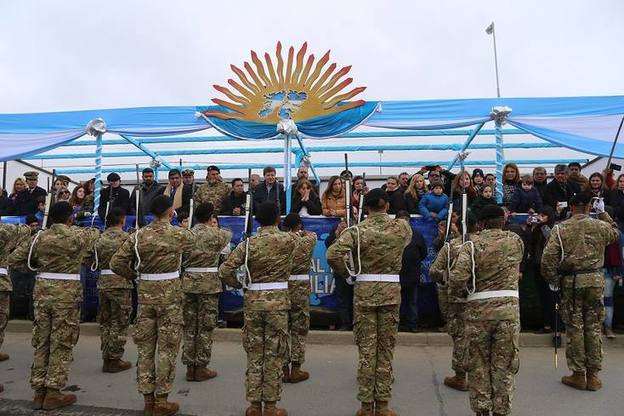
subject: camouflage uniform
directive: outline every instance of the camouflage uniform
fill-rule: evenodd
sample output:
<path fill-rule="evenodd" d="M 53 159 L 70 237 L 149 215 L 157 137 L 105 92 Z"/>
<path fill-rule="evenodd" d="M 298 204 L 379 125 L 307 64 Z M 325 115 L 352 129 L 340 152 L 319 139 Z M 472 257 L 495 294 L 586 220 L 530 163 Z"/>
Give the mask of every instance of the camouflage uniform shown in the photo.
<path fill-rule="evenodd" d="M 112 227 L 105 230 L 96 244 L 97 257 L 101 273 L 97 285 L 99 292 L 99 300 L 98 321 L 100 325 L 102 359 L 107 360 L 119 360 L 123 357 L 127 330 L 130 323 L 130 318 L 132 311 L 132 284 L 128 279 L 112 273 L 110 269 L 110 261 L 112 257 L 128 236 L 123 230 L 117 227 Z"/>
<path fill-rule="evenodd" d="M 18 226 L 2 223 L 0 223 L 0 347 L 2 346 L 4 338 L 5 329 L 8 323 L 10 308 L 10 294 L 12 290 L 12 283 L 8 271 L 8 267 L 7 260 L 12 251 L 23 241 L 27 240 L 30 235 L 30 228 L 24 225 Z"/>
<path fill-rule="evenodd" d="M 32 345 L 35 350 L 31 373 L 31 386 L 36 392 L 46 388 L 57 390 L 63 388 L 68 378 L 69 366 L 72 360 L 72 351 L 79 337 L 80 303 L 82 299 L 82 289 L 80 279 L 80 267 L 91 254 L 99 233 L 97 229 L 70 227 L 63 224 L 53 224 L 49 229 L 42 231 L 30 240 L 23 243 L 14 251 L 8 262 L 9 266 L 23 272 L 28 272 L 29 251 L 33 243 L 32 239 L 36 238 L 32 251 L 31 264 L 38 272 L 34 293 L 34 317 L 32 337 Z"/>
<path fill-rule="evenodd" d="M 464 368 L 468 373 L 471 409 L 477 413 L 493 411 L 494 414 L 505 415 L 510 414 L 514 387 L 514 377 L 519 368 L 519 334 L 520 330 L 518 286 L 520 276 L 519 267 L 523 257 L 523 244 L 518 234 L 498 229 L 487 229 L 471 236 L 471 240 L 461 247 L 456 261 L 450 273 L 449 286 L 451 295 L 462 297 L 473 292 L 477 295 L 499 290 L 516 291 L 516 296 L 497 296 L 485 299 L 471 300 L 469 295 L 465 306 L 466 334 L 468 341 L 466 360 Z M 476 277 L 472 275 L 473 266 L 476 271 Z M 474 256 L 471 250 L 474 243 Z"/>
<path fill-rule="evenodd" d="M 448 270 L 457 257 L 460 248 L 462 244 L 462 237 L 451 240 L 447 245 L 446 242 L 438 253 L 436 258 L 430 267 L 429 274 L 433 281 L 439 284 L 440 291 L 444 292 L 448 301 L 445 318 L 447 323 L 448 333 L 452 338 L 453 342 L 452 365 L 452 369 L 457 372 L 463 372 L 467 341 L 465 334 L 465 297 L 456 296 L 449 292 L 448 281 Z"/>
<path fill-rule="evenodd" d="M 208 182 L 201 185 L 194 193 L 193 200 L 196 207 L 203 203 L 209 202 L 213 205 L 215 214 L 219 214 L 221 210 L 223 202 L 231 192 L 231 186 L 221 181 L 213 183 Z"/>
<path fill-rule="evenodd" d="M 289 233 L 282 232 L 275 226 L 260 227 L 255 236 L 240 243 L 232 252 L 228 258 L 219 268 L 219 276 L 227 284 L 233 287 L 242 287 L 236 278 L 236 270 L 245 263 L 246 246 L 249 244 L 248 266 L 250 271 L 252 284 L 258 284 L 282 282 L 286 283 L 285 289 L 271 290 L 246 290 L 244 297 L 244 314 L 243 345 L 247 353 L 246 394 L 248 402 L 275 402 L 280 400 L 282 387 L 282 366 L 288 345 L 288 313 L 290 302 L 287 283 L 292 267 L 293 236 Z"/>
<path fill-rule="evenodd" d="M 217 268 L 220 252 L 230 241 L 232 235 L 230 231 L 208 226 L 204 224 L 196 224 L 189 234 L 193 244 L 193 250 L 183 257 L 183 266 L 188 269 L 183 273 L 182 282 L 182 289 L 184 293 L 183 315 L 184 321 L 184 343 L 182 361 L 186 366 L 205 367 L 210 363 L 212 344 L 212 333 L 216 326 L 219 294 L 222 290 L 222 285 L 216 272 L 189 271 L 188 268 Z"/>
<path fill-rule="evenodd" d="M 601 269 L 604 263 L 604 254 L 606 246 L 618 239 L 617 227 L 607 213 L 599 214 L 600 221 L 583 214 L 574 215 L 569 219 L 555 226 L 543 253 L 541 265 L 542 276 L 552 285 L 559 287 L 561 278 L 562 301 L 561 316 L 566 326 L 566 356 L 569 370 L 585 373 L 586 369 L 600 371 L 602 367 L 602 346 L 601 329 L 605 314 L 603 300 L 604 277 Z"/>
<path fill-rule="evenodd" d="M 393 379 L 392 362 L 399 320 L 400 286 L 398 275 L 402 265 L 402 256 L 404 249 L 411 241 L 412 231 L 408 222 L 401 219 L 396 220 L 383 213 L 371 213 L 368 218 L 359 224 L 344 231 L 335 243 L 327 249 L 327 259 L 332 269 L 340 275 L 348 275 L 344 262 L 345 254 L 353 252 L 356 269 L 358 264 L 357 253 L 358 236 L 355 228 L 359 229 L 360 256 L 362 274 L 388 275 L 396 276 L 396 282 L 363 281 L 361 274 L 356 282 L 354 292 L 354 327 L 355 341 L 359 350 L 358 385 L 359 383 L 358 400 L 364 403 L 387 402 L 391 399 L 391 391 Z"/>
<path fill-rule="evenodd" d="M 133 337 L 138 349 L 137 374 L 138 390 L 145 395 L 154 393 L 158 396 L 168 394 L 172 389 L 175 376 L 176 361 L 183 327 L 181 281 L 178 277 L 161 280 L 152 280 L 151 274 L 179 273 L 182 254 L 190 251 L 192 246 L 186 230 L 171 225 L 167 219 L 158 219 L 130 236 L 113 256 L 109 264 L 113 272 L 128 279 L 135 279 L 136 273 L 132 265 L 138 264 L 139 271 L 138 284 L 138 314 L 135 325 Z M 137 239 L 140 262 L 135 253 L 135 243 Z"/>
<path fill-rule="evenodd" d="M 290 346 L 287 350 L 285 363 L 287 365 L 291 362 L 299 364 L 303 363 L 305 359 L 305 339 L 308 333 L 310 324 L 310 314 L 309 297 L 311 290 L 309 278 L 306 280 L 289 280 L 288 286 L 291 305 L 289 313 L 289 324 Z M 317 237 L 315 232 L 303 231 L 299 233 L 293 233 L 296 237 L 293 252 L 293 267 L 291 271 L 291 276 L 305 275 L 309 274 L 313 252 L 316 245 Z"/>

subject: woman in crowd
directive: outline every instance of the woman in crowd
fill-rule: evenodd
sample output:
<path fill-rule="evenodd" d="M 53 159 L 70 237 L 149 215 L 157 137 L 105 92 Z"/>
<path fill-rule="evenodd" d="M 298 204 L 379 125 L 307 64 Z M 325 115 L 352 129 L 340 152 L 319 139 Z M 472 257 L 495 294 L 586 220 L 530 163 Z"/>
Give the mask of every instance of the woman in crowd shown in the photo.
<path fill-rule="evenodd" d="M 503 185 L 502 189 L 503 195 L 502 205 L 506 207 L 511 206 L 512 202 L 513 195 L 520 182 L 520 175 L 518 167 L 515 163 L 509 163 L 505 165 L 503 172 Z"/>
<path fill-rule="evenodd" d="M 71 197 L 71 193 L 67 187 L 62 187 L 61 189 L 56 192 L 55 199 L 56 197 L 55 202 L 69 202 Z"/>
<path fill-rule="evenodd" d="M 419 214 L 419 202 L 422 196 L 423 196 L 428 192 L 428 188 L 425 182 L 423 175 L 419 174 L 414 174 L 411 179 L 408 187 L 404 194 L 404 197 L 407 210 L 410 214 Z"/>
<path fill-rule="evenodd" d="M 72 195 L 69 201 L 73 208 L 76 219 L 80 220 L 86 217 L 90 217 L 93 213 L 94 209 L 94 197 L 92 193 L 91 194 L 87 193 L 87 183 L 78 186 L 73 190 Z"/>
<path fill-rule="evenodd" d="M 602 174 L 597 172 L 593 172 L 590 176 L 587 184 L 582 191 L 590 193 L 592 197 L 601 198 L 606 197 L 606 189 L 604 185 L 604 180 Z"/>
<path fill-rule="evenodd" d="M 462 194 L 466 192 L 469 206 L 477 199 L 477 195 L 472 185 L 472 179 L 469 173 L 465 171 L 463 171 L 456 175 L 452 183 L 453 197 L 453 209 L 458 209 L 461 213 L 462 205 Z"/>
<path fill-rule="evenodd" d="M 12 192 L 9 196 L 10 201 L 10 205 L 9 212 L 13 215 L 25 215 L 33 212 L 27 212 L 29 207 L 28 194 L 27 189 L 27 185 L 24 178 L 18 176 L 14 182 Z"/>
<path fill-rule="evenodd" d="M 355 217 L 358 217 L 358 212 L 360 204 L 360 196 L 368 194 L 368 188 L 365 181 L 364 177 L 359 175 L 354 177 L 352 182 L 353 184 L 353 188 L 352 192 L 351 201 Z"/>
<path fill-rule="evenodd" d="M 346 213 L 346 206 L 344 186 L 340 177 L 335 175 L 329 179 L 327 188 L 322 196 L 322 213 L 324 216 L 337 217 L 345 217 Z"/>
<path fill-rule="evenodd" d="M 297 183 L 293 195 L 290 213 L 298 213 L 300 216 L 321 215 L 322 211 L 320 200 L 313 186 L 309 180 L 305 179 L 300 179 Z"/>
<path fill-rule="evenodd" d="M 389 176 L 386 181 L 386 191 L 390 198 L 390 207 L 387 214 L 395 214 L 399 211 L 406 210 L 405 202 L 402 191 L 399 185 L 399 179 L 395 176 Z"/>
<path fill-rule="evenodd" d="M 480 196 L 482 192 L 484 184 L 484 173 L 482 169 L 478 168 L 477 168 L 473 170 L 472 175 L 473 188 L 477 196 Z"/>
<path fill-rule="evenodd" d="M 86 195 L 85 190 L 83 184 L 75 187 L 71 194 L 69 202 L 73 209 L 75 215 L 82 210 L 82 208 Z"/>

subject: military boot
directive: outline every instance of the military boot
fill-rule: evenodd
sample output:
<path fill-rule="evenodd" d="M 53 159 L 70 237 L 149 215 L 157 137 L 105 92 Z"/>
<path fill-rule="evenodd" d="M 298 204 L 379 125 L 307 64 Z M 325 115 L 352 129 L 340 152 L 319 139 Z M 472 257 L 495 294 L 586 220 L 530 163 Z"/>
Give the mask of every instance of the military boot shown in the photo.
<path fill-rule="evenodd" d="M 373 416 L 373 411 L 374 413 L 373 406 L 374 408 L 373 403 L 371 403 L 361 402 L 361 408 L 356 412 L 356 416 Z"/>
<path fill-rule="evenodd" d="M 160 394 L 155 396 L 155 399 L 152 416 L 171 416 L 177 413 L 179 409 L 179 405 L 174 402 L 167 402 L 168 394 Z"/>
<path fill-rule="evenodd" d="M 286 366 L 283 366 L 283 371 L 282 382 L 285 383 L 290 383 L 290 369 L 288 365 L 284 365 Z"/>
<path fill-rule="evenodd" d="M 301 370 L 301 365 L 297 363 L 293 363 L 292 366 L 290 373 L 289 379 L 290 383 L 297 383 L 309 379 L 309 373 L 306 371 Z"/>
<path fill-rule="evenodd" d="M 116 373 L 130 369 L 132 366 L 129 361 L 124 361 L 120 359 L 115 359 L 111 360 L 105 360 L 102 372 L 109 373 Z"/>
<path fill-rule="evenodd" d="M 42 405 L 42 409 L 46 410 L 50 410 L 59 408 L 71 405 L 76 402 L 77 398 L 75 394 L 63 394 L 57 389 L 52 389 L 48 388 L 46 392 L 44 400 Z"/>
<path fill-rule="evenodd" d="M 0 353 L 0 362 L 8 360 L 10 358 L 8 354 L 4 353 Z"/>
<path fill-rule="evenodd" d="M 151 416 L 153 415 L 153 411 L 155 400 L 154 394 L 153 393 L 151 394 L 144 394 L 144 405 L 143 416 Z"/>
<path fill-rule="evenodd" d="M 39 390 L 35 390 L 35 393 L 33 399 L 33 404 L 32 408 L 35 410 L 39 410 L 43 408 L 43 404 L 45 397 L 46 393 L 46 389 L 44 388 Z"/>
<path fill-rule="evenodd" d="M 205 366 L 202 367 L 195 367 L 194 379 L 199 382 L 211 379 L 216 377 L 218 373 L 214 370 L 210 369 Z"/>
<path fill-rule="evenodd" d="M 262 403 L 260 402 L 251 402 L 249 407 L 246 409 L 245 416 L 262 416 Z"/>
<path fill-rule="evenodd" d="M 394 410 L 390 408 L 388 402 L 386 401 L 376 401 L 374 415 L 377 416 L 398 416 L 398 415 Z"/>
<path fill-rule="evenodd" d="M 598 376 L 598 370 L 590 369 L 588 369 L 587 374 L 587 384 L 586 389 L 592 391 L 596 391 L 602 388 L 602 383 Z"/>
<path fill-rule="evenodd" d="M 574 371 L 571 376 L 566 376 L 562 377 L 561 382 L 564 384 L 576 389 L 583 390 L 587 390 L 587 384 L 584 372 Z"/>
<path fill-rule="evenodd" d="M 186 379 L 186 381 L 195 381 L 195 367 L 193 366 L 187 366 Z"/>
<path fill-rule="evenodd" d="M 468 385 L 466 379 L 466 372 L 456 371 L 455 376 L 449 377 L 444 378 L 444 385 L 453 389 L 461 391 L 468 391 Z"/>
<path fill-rule="evenodd" d="M 276 407 L 276 402 L 265 402 L 264 405 L 264 409 L 262 415 L 265 416 L 288 416 L 288 412 L 285 409 Z"/>

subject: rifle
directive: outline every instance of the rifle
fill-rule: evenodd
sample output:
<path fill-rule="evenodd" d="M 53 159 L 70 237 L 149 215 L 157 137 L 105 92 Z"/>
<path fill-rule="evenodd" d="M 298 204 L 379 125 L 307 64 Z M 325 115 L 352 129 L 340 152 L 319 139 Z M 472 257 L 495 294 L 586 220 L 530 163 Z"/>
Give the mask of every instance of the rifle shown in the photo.
<path fill-rule="evenodd" d="M 352 225 L 352 218 L 351 187 L 351 179 L 348 175 L 345 181 L 345 194 L 346 216 L 346 224 L 349 229 Z M 355 264 L 352 252 L 348 252 L 348 265 L 347 269 L 350 275 L 346 280 L 348 284 L 353 285 L 358 274 L 355 270 Z M 345 169 L 348 173 L 348 157 L 347 153 L 344 154 L 345 162 Z M 361 265 L 359 257 L 358 261 L 360 264 L 360 271 L 361 269 Z M 356 227 L 356 231 L 358 231 L 358 237 L 359 235 L 359 231 Z M 359 236 L 358 238 L 358 245 L 359 243 Z"/>
<path fill-rule="evenodd" d="M 452 238 L 451 234 L 452 216 L 454 203 L 453 202 L 453 196 L 454 190 L 452 185 L 451 187 L 448 207 L 447 212 L 448 210 L 447 216 L 446 231 L 445 240 L 446 242 L 450 242 Z"/>
<path fill-rule="evenodd" d="M 240 280 L 244 289 L 248 288 L 251 283 L 251 274 L 248 267 L 249 249 L 249 240 L 252 234 L 253 224 L 253 189 L 251 185 L 251 169 L 248 169 L 248 192 L 246 196 L 245 223 L 245 229 L 243 239 L 245 242 L 245 261 L 242 270 L 243 274 Z M 279 187 L 277 188 L 278 194 L 278 202 L 279 200 Z M 279 208 L 279 201 L 278 203 L 278 210 Z"/>
<path fill-rule="evenodd" d="M 188 228 L 190 230 L 192 227 L 192 223 L 194 212 L 194 202 L 192 197 L 189 202 L 190 203 L 189 208 Z"/>
<path fill-rule="evenodd" d="M 555 308 L 554 327 L 554 353 L 555 369 L 559 368 L 558 367 L 558 350 L 560 339 L 558 324 L 559 320 L 560 296 L 557 290 L 554 294 L 554 299 L 555 303 L 554 308 Z"/>
<path fill-rule="evenodd" d="M 139 223 L 140 225 L 139 216 L 142 215 L 142 209 L 140 214 L 140 183 L 139 170 L 139 166 L 140 165 L 136 164 L 136 171 L 137 187 L 135 193 L 135 229 L 139 230 Z"/>
<path fill-rule="evenodd" d="M 52 195 L 53 194 L 49 193 L 46 195 L 45 204 L 44 215 L 42 223 L 42 228 L 44 231 L 47 227 L 48 220 L 50 207 L 52 199 Z"/>

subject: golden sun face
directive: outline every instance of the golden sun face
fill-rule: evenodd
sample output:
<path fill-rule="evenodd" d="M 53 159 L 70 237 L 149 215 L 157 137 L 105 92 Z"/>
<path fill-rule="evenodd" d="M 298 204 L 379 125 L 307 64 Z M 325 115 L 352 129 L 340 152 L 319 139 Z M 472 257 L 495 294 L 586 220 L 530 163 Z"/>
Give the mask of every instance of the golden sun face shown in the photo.
<path fill-rule="evenodd" d="M 348 92 L 342 91 L 353 82 L 352 77 L 341 80 L 350 70 L 352 66 L 347 66 L 335 72 L 337 66 L 334 62 L 325 68 L 329 58 L 329 51 L 314 65 L 315 57 L 311 53 L 306 59 L 307 42 L 303 44 L 295 58 L 294 47 L 289 47 L 286 64 L 282 56 L 282 45 L 278 41 L 276 49 L 276 68 L 268 52 L 264 54 L 264 63 L 253 50 L 250 56 L 256 70 L 247 61 L 243 65 L 248 74 L 234 65 L 230 66 L 240 81 L 228 79 L 228 83 L 236 92 L 222 86 L 214 85 L 215 89 L 225 95 L 231 102 L 216 98 L 211 101 L 234 112 L 210 111 L 203 113 L 210 117 L 268 123 L 276 123 L 281 119 L 288 118 L 298 121 L 340 112 L 363 105 L 364 101 L 343 102 L 364 91 L 366 87 L 357 87 Z"/>

